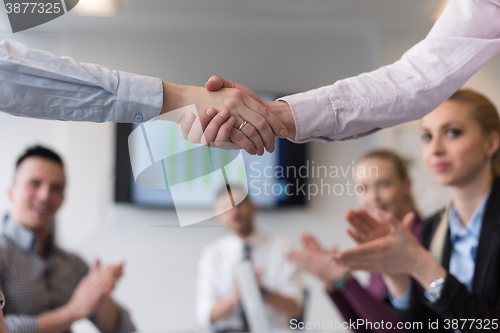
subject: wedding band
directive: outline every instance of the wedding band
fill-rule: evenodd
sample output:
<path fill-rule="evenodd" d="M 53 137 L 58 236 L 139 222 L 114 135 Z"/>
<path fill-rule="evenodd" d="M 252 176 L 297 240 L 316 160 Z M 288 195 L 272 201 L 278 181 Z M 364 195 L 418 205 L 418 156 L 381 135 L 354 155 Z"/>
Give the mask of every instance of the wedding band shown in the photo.
<path fill-rule="evenodd" d="M 243 123 L 239 125 L 238 130 L 242 130 L 242 128 L 249 122 L 245 121 Z"/>
<path fill-rule="evenodd" d="M 367 239 L 368 235 L 368 233 L 362 233 L 364 234 L 360 235 L 360 240 L 363 242 Z"/>

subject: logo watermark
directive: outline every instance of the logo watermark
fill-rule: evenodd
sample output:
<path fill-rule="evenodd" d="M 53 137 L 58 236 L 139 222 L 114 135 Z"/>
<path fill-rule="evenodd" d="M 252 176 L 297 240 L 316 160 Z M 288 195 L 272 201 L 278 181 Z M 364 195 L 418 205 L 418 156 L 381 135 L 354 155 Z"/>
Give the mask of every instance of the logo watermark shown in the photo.
<path fill-rule="evenodd" d="M 23 31 L 35 27 L 53 20 L 65 14 L 74 8 L 78 4 L 79 0 L 47 0 L 43 1 L 9 0 L 3 0 L 13 33 Z"/>
<path fill-rule="evenodd" d="M 254 162 L 250 164 L 249 180 L 249 187 L 252 193 L 256 195 L 293 196 L 305 196 L 309 201 L 312 197 L 319 196 L 358 196 L 365 194 L 365 187 L 361 184 L 355 184 L 352 179 L 360 179 L 373 177 L 378 178 L 378 168 L 375 166 L 356 166 L 353 160 L 352 165 L 342 166 L 332 165 L 328 166 L 315 164 L 314 160 L 311 161 L 307 160 L 305 164 L 299 167 L 293 166 L 265 166 L 258 162 Z M 274 182 L 273 179 L 288 179 L 288 182 Z M 308 183 L 300 182 L 300 179 L 307 179 Z"/>

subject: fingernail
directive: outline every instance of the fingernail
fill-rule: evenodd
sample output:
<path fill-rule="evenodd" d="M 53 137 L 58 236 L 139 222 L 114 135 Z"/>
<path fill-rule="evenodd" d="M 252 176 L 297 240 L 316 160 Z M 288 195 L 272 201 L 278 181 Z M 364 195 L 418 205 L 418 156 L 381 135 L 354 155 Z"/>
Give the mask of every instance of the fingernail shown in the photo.
<path fill-rule="evenodd" d="M 227 121 L 229 123 L 234 123 L 235 122 L 235 118 L 234 117 L 230 117 Z"/>
<path fill-rule="evenodd" d="M 252 155 L 256 155 L 257 153 L 256 149 L 254 147 L 252 150 Z"/>
<path fill-rule="evenodd" d="M 206 114 L 210 116 L 214 116 L 216 112 L 214 108 L 209 108 L 208 110 L 207 108 Z"/>
<path fill-rule="evenodd" d="M 227 109 L 223 109 L 220 113 L 220 116 L 223 117 L 227 117 L 229 115 L 229 111 Z"/>
<path fill-rule="evenodd" d="M 280 132 L 281 137 L 284 138 L 288 138 L 289 134 L 288 133 L 285 129 L 282 129 Z"/>

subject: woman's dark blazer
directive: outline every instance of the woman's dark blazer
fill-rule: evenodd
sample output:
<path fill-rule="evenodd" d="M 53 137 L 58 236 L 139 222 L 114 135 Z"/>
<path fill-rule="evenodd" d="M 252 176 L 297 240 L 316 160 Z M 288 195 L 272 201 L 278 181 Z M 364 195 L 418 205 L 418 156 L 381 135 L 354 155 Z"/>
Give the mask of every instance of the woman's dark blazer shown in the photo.
<path fill-rule="evenodd" d="M 454 330 L 446 330 L 444 324 L 446 319 L 458 319 L 459 329 L 461 333 L 484 332 L 500 332 L 500 178 L 496 177 L 493 182 L 490 196 L 486 204 L 477 252 L 475 270 L 471 293 L 468 292 L 467 288 L 454 277 L 448 273 L 445 281 L 440 299 L 434 303 L 430 303 L 423 294 L 423 288 L 414 282 L 412 293 L 410 309 L 404 311 L 393 309 L 396 316 L 402 322 L 414 322 L 419 321 L 423 323 L 423 330 L 407 330 L 411 332 L 454 332 Z M 423 245 L 428 249 L 441 219 L 439 213 L 426 220 L 422 229 L 422 237 Z M 450 230 L 445 241 L 442 266 L 448 271 L 451 252 Z M 430 320 L 434 322 L 438 320 L 440 325 L 438 330 L 429 329 L 428 324 Z M 488 320 L 490 322 L 489 329 L 485 329 L 485 324 Z M 494 319 L 498 327 L 491 325 Z M 465 319 L 468 320 L 462 328 Z"/>

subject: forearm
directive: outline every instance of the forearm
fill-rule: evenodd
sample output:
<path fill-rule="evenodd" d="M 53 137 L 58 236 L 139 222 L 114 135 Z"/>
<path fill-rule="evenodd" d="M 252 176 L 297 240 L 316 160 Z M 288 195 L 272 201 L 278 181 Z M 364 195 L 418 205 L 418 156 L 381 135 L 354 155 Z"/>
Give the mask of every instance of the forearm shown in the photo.
<path fill-rule="evenodd" d="M 277 117 L 285 126 L 291 138 L 295 137 L 296 132 L 295 121 L 290 108 L 289 104 L 283 101 L 263 101 L 263 102 L 267 109 Z"/>
<path fill-rule="evenodd" d="M 404 294 L 411 286 L 411 280 L 410 276 L 402 274 L 401 275 L 397 275 L 384 274 L 382 277 L 387 288 L 390 294 L 395 298 L 397 298 Z"/>
<path fill-rule="evenodd" d="M 404 54 L 400 60 L 395 63 L 355 77 L 337 81 L 335 84 L 284 98 L 291 106 L 297 127 L 295 141 L 300 142 L 315 140 L 336 140 L 353 139 L 373 132 L 377 130 L 420 118 L 435 108 L 459 88 L 490 59 L 500 51 L 500 6 L 498 1 L 472 1 L 452 0 L 449 6 L 427 37 Z"/>
<path fill-rule="evenodd" d="M 63 306 L 53 310 L 43 313 L 38 316 L 38 333 L 62 333 L 68 331 L 73 323 L 82 318 L 76 318 L 71 312 L 67 306 Z"/>
<path fill-rule="evenodd" d="M 18 42 L 3 39 L 0 43 L 0 110 L 15 115 L 34 118 L 100 122 L 108 121 L 115 122 L 139 122 L 146 121 L 157 116 L 162 106 L 162 88 L 160 79 L 111 70 L 99 65 L 82 63 L 68 57 L 59 57 L 44 51 L 34 50 Z"/>
<path fill-rule="evenodd" d="M 437 279 L 446 277 L 447 273 L 445 269 L 437 262 L 427 250 L 422 247 L 415 253 L 414 264 L 412 268 L 409 273 L 425 290 L 428 290 L 430 285 L 433 281 Z"/>
<path fill-rule="evenodd" d="M 231 311 L 239 304 L 239 300 L 238 295 L 234 294 L 227 297 L 216 302 L 212 308 L 210 315 L 210 319 L 211 323 L 218 321 L 228 316 Z"/>
<path fill-rule="evenodd" d="M 265 302 L 277 309 L 283 312 L 288 314 L 292 317 L 298 317 L 301 312 L 301 308 L 294 299 L 282 296 L 280 294 L 268 291 L 266 293 Z"/>
<path fill-rule="evenodd" d="M 95 314 L 98 326 L 101 332 L 106 333 L 111 333 L 116 332 L 119 322 L 119 310 L 117 305 L 108 297 L 97 309 Z"/>
<path fill-rule="evenodd" d="M 186 94 L 188 87 L 164 81 L 162 81 L 163 93 L 163 104 L 161 109 L 160 114 L 163 114 L 177 109 L 191 104 L 186 100 L 187 94 Z"/>

